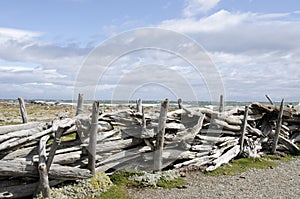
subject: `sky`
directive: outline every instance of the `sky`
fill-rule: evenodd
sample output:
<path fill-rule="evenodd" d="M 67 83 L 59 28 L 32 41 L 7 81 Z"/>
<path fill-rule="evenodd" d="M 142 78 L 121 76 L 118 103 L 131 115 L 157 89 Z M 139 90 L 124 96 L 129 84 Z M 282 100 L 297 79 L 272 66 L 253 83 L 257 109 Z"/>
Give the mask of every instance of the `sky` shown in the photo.
<path fill-rule="evenodd" d="M 283 97 L 287 101 L 300 102 L 300 0 L 153 0 L 149 1 L 133 0 L 41 0 L 1 0 L 0 5 L 0 99 L 15 99 L 20 96 L 26 99 L 74 99 L 79 91 L 88 98 L 103 99 L 117 99 L 121 98 L 132 99 L 140 98 L 145 99 L 182 98 L 188 100 L 214 100 L 216 95 L 223 94 L 226 100 L 235 101 L 266 101 L 265 94 L 269 95 L 274 101 L 280 101 Z M 145 47 L 119 56 L 117 52 L 134 46 Z M 114 61 L 108 65 L 100 65 L 108 57 Z M 85 81 L 85 87 L 79 87 L 81 81 Z M 195 60 L 200 66 L 200 71 L 195 64 Z"/>

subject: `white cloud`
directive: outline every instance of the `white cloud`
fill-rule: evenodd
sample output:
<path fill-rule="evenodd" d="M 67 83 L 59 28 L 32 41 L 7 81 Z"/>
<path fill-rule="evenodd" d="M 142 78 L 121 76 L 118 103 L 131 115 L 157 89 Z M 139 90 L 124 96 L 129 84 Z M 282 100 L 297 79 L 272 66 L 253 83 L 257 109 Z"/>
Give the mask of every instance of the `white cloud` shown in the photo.
<path fill-rule="evenodd" d="M 7 40 L 16 40 L 21 41 L 30 40 L 30 39 L 38 37 L 42 35 L 43 34 L 39 32 L 35 32 L 26 30 L 14 29 L 10 28 L 6 28 L 0 27 L 0 42 L 3 42 Z"/>
<path fill-rule="evenodd" d="M 219 2 L 221 0 L 186 0 L 185 3 L 186 4 L 184 9 L 183 10 L 183 16 L 186 17 L 191 17 L 196 15 L 200 13 L 205 13 L 209 11 L 215 7 Z"/>
<path fill-rule="evenodd" d="M 225 10 L 221 10 L 207 17 L 201 18 L 200 19 L 192 18 L 175 19 L 167 20 L 163 21 L 159 26 L 160 27 L 168 29 L 175 30 L 180 32 L 190 34 L 188 33 L 210 32 L 219 32 L 229 28 L 237 26 L 249 18 L 250 13 L 231 13 Z"/>

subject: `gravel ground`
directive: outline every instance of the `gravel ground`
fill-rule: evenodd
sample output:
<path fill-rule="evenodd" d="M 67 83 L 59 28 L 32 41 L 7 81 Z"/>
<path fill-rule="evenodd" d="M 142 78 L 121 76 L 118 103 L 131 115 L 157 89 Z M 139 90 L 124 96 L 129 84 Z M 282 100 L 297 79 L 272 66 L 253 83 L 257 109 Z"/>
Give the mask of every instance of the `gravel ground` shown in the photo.
<path fill-rule="evenodd" d="M 279 166 L 265 170 L 255 169 L 251 169 L 235 176 L 223 176 L 213 177 L 204 175 L 203 173 L 197 172 L 190 173 L 186 178 L 188 182 L 187 188 L 183 189 L 136 189 L 132 188 L 128 190 L 130 195 L 135 198 L 142 199 L 142 198 L 161 199 L 173 199 L 206 198 L 300 198 L 300 157 L 290 162 L 281 162 Z"/>

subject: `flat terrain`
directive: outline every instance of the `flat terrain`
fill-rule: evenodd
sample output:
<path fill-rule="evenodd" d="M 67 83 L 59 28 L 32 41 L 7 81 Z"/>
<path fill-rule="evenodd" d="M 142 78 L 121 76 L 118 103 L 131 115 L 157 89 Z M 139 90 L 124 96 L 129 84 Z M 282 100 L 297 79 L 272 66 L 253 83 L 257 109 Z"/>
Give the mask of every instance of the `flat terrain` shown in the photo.
<path fill-rule="evenodd" d="M 60 114 L 63 113 L 67 112 L 69 113 L 69 117 L 73 117 L 75 112 L 75 108 L 74 108 L 70 105 L 66 105 L 62 104 L 58 105 L 46 105 L 48 104 L 43 105 L 30 103 L 25 104 L 28 117 L 28 120 L 32 122 L 36 121 L 43 122 L 47 122 L 51 121 Z M 5 125 L 14 124 L 18 124 L 22 123 L 22 119 L 21 116 L 18 102 L 14 101 L 0 101 L 0 126 Z"/>
<path fill-rule="evenodd" d="M 135 198 L 142 199 L 142 198 L 163 199 L 204 198 L 272 198 L 299 198 L 300 194 L 300 157 L 288 162 L 280 162 L 278 167 L 266 169 L 251 169 L 235 176 L 208 176 L 200 172 L 192 172 L 185 178 L 188 182 L 187 188 L 183 189 L 138 189 L 132 188 L 128 190 L 130 195 Z"/>

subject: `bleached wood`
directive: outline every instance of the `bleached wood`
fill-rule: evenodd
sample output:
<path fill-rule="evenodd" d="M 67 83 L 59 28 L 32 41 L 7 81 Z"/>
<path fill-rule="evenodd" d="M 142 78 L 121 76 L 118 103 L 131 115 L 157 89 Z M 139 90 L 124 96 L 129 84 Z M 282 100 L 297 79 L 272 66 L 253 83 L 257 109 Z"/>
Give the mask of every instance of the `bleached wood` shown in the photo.
<path fill-rule="evenodd" d="M 20 107 L 20 110 L 22 118 L 23 123 L 27 123 L 28 121 L 27 114 L 26 110 L 25 103 L 22 97 L 19 97 L 18 99 Z"/>
<path fill-rule="evenodd" d="M 162 167 L 162 165 L 163 157 L 162 157 L 164 141 L 165 127 L 166 122 L 167 118 L 167 114 L 169 103 L 168 99 L 165 99 L 163 103 L 162 101 L 160 112 L 159 122 L 158 127 L 158 132 L 156 136 L 156 141 L 154 155 L 154 170 L 157 171 L 161 171 Z"/>
<path fill-rule="evenodd" d="M 278 144 L 279 135 L 281 128 L 282 123 L 283 109 L 284 103 L 284 99 L 282 99 L 279 112 L 278 115 L 278 116 L 276 124 L 276 129 L 275 134 L 273 140 L 271 153 L 275 154 L 274 153 L 276 152 L 277 142 Z"/>

